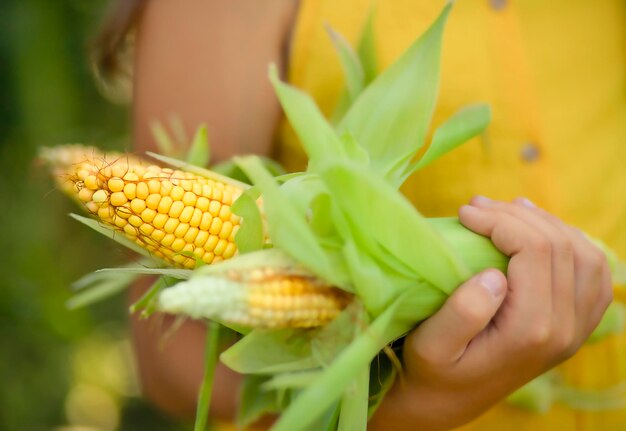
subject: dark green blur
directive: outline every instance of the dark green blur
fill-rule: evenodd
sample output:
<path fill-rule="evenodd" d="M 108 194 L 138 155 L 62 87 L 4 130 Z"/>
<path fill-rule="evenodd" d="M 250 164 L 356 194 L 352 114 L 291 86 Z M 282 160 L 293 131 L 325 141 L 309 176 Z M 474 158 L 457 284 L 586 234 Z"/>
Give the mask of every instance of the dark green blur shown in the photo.
<path fill-rule="evenodd" d="M 68 311 L 64 305 L 71 294 L 70 283 L 93 269 L 123 263 L 130 255 L 108 239 L 100 236 L 67 216 L 69 212 L 78 210 L 73 203 L 57 192 L 43 167 L 34 162 L 38 147 L 73 142 L 97 143 L 102 148 L 123 149 L 129 146 L 128 108 L 107 102 L 97 91 L 89 66 L 87 45 L 96 32 L 107 2 L 100 0 L 1 0 L 0 6 L 0 275 L 0 429 L 6 431 L 71 430 L 75 429 L 106 430 L 111 426 L 120 430 L 173 430 L 182 428 L 165 419 L 138 398 L 129 361 L 130 353 L 125 300 L 122 296 L 79 311 Z M 115 414 L 98 417 L 112 409 Z"/>

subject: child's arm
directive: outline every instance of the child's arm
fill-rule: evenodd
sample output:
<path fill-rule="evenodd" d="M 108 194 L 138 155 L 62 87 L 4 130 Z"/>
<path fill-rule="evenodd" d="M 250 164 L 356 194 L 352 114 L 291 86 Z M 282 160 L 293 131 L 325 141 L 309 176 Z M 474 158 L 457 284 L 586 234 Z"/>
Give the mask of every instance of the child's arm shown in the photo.
<path fill-rule="evenodd" d="M 167 121 L 172 114 L 180 117 L 190 137 L 200 122 L 208 125 L 213 161 L 219 161 L 241 152 L 268 154 L 281 111 L 268 79 L 268 63 L 273 62 L 283 69 L 287 43 L 294 18 L 295 2 L 291 0 L 147 0 L 138 26 L 135 49 L 133 117 L 135 146 L 138 151 L 156 150 L 150 130 L 152 120 Z M 204 324 L 188 321 L 169 337 L 165 335 L 174 319 L 168 316 L 156 316 L 148 320 L 133 320 L 135 350 L 144 394 L 163 409 L 178 416 L 193 418 L 199 383 L 202 377 L 203 364 Z M 222 365 L 218 369 L 215 384 L 217 394 L 213 397 L 212 414 L 217 417 L 232 418 L 236 405 L 239 376 Z M 131 296 L 138 297 L 146 287 L 135 286 Z"/>

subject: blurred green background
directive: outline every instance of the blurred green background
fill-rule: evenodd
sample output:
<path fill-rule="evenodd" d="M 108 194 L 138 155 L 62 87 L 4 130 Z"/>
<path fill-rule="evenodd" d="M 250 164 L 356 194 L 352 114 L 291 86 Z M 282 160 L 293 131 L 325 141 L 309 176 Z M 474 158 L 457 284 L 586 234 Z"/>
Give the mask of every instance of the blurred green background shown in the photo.
<path fill-rule="evenodd" d="M 121 296 L 85 309 L 70 311 L 64 306 L 71 294 L 69 287 L 72 282 L 94 269 L 123 263 L 129 254 L 112 242 L 69 218 L 67 213 L 79 210 L 56 190 L 45 169 L 34 161 L 39 147 L 72 142 L 97 143 L 101 148 L 122 149 L 129 147 L 128 107 L 111 104 L 98 92 L 89 65 L 88 44 L 97 31 L 109 2 L 102 0 L 1 0 L 0 5 L 0 225 L 0 376 L 0 429 L 4 431 L 39 431 L 180 430 L 185 428 L 162 416 L 139 398 L 128 333 L 125 299 Z"/>

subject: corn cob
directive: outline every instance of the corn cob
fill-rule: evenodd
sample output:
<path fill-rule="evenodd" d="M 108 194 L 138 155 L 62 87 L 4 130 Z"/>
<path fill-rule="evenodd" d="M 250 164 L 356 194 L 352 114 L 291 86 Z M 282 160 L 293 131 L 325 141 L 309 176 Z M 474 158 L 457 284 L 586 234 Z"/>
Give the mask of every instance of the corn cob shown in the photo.
<path fill-rule="evenodd" d="M 232 271 L 222 277 L 210 276 L 197 277 L 178 284 L 161 292 L 159 299 L 159 310 L 171 313 L 181 313 L 194 318 L 209 318 L 225 323 L 258 328 L 310 328 L 324 325 L 336 317 L 349 303 L 351 296 L 342 290 L 331 286 L 314 277 L 277 272 L 272 268 L 267 267 L 243 273 Z"/>
<path fill-rule="evenodd" d="M 95 149 L 76 146 L 66 146 L 49 150 L 42 155 L 52 165 L 61 189 L 80 201 L 88 211 L 106 226 L 119 232 L 173 266 L 191 268 L 196 267 L 196 259 L 208 264 L 232 257 L 236 252 L 234 238 L 240 226 L 240 217 L 230 212 L 231 205 L 242 192 L 241 188 L 184 171 L 150 165 L 137 157 L 111 153 L 105 154 Z"/>

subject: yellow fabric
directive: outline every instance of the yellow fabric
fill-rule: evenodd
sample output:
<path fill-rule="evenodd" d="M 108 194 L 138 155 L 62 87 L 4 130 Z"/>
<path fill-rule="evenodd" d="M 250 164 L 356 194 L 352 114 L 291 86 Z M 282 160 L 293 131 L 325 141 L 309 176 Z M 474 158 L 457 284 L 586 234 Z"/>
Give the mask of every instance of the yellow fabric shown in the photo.
<path fill-rule="evenodd" d="M 619 0 L 590 1 L 586 0 L 459 0 L 453 9 L 444 38 L 440 97 L 433 124 L 438 124 L 464 105 L 480 100 L 490 103 L 494 118 L 484 138 L 475 140 L 450 154 L 412 178 L 403 190 L 424 214 L 431 216 L 451 215 L 475 193 L 506 200 L 524 195 L 559 217 L 607 243 L 624 258 L 626 254 L 626 2 Z M 325 114 L 330 114 L 344 86 L 340 66 L 323 24 L 327 22 L 354 43 L 358 39 L 372 0 L 301 0 L 298 21 L 292 44 L 289 81 L 313 95 Z M 540 415 L 502 404 L 461 430 L 626 430 L 626 407 L 598 412 L 575 410 L 557 404 L 548 414 Z M 445 3 L 439 0 L 382 0 L 377 2 L 374 25 L 379 66 L 387 67 L 433 21 Z M 566 383 L 581 389 L 614 389 L 626 384 L 626 336 L 615 336 L 585 348 L 559 368 Z M 290 128 L 283 124 L 278 152 L 280 161 L 293 170 L 304 168 L 306 159 Z"/>

